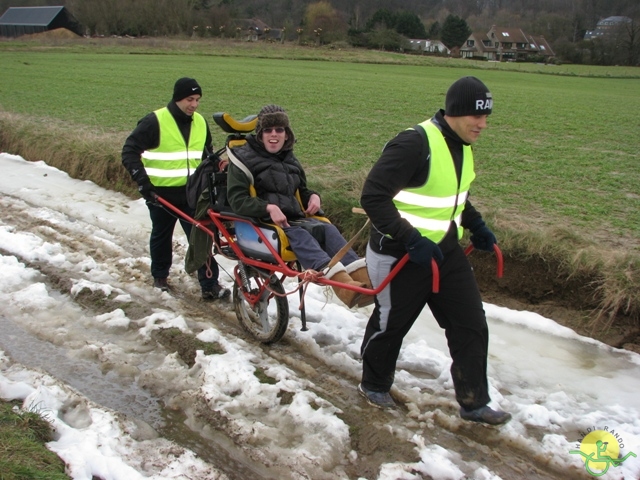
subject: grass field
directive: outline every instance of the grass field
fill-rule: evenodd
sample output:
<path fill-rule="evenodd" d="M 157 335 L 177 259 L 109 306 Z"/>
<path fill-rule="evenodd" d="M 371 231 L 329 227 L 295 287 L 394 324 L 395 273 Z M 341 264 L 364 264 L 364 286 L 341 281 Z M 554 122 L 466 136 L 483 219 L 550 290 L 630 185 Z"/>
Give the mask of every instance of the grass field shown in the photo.
<path fill-rule="evenodd" d="M 127 174 L 118 164 L 121 145 L 139 118 L 169 101 L 174 81 L 183 75 L 197 78 L 204 92 L 199 111 L 209 120 L 215 111 L 226 111 L 238 119 L 258 111 L 264 104 L 277 103 L 288 109 L 298 141 L 295 151 L 308 169 L 311 184 L 324 192 L 329 211 L 350 230 L 348 209 L 357 203 L 362 182 L 387 140 L 400 131 L 427 118 L 443 106 L 447 87 L 462 75 L 476 75 L 488 85 L 494 95 L 494 112 L 475 150 L 478 176 L 471 197 L 500 234 L 501 244 L 540 252 L 557 249 L 566 257 L 573 250 L 586 248 L 601 255 L 615 252 L 623 257 L 610 275 L 625 277 L 623 289 L 640 283 L 640 183 L 639 154 L 640 70 L 632 68 L 489 63 L 373 52 L 202 42 L 91 42 L 40 44 L 20 41 L 0 42 L 0 127 L 14 133 L 0 135 L 3 140 L 21 138 L 23 151 L 53 163 L 46 155 L 80 155 L 81 172 L 88 170 L 87 162 L 110 161 L 112 170 Z M 225 134 L 210 121 L 215 146 L 222 146 Z M 60 144 L 73 134 L 68 151 Z M 124 182 L 109 180 L 114 189 L 120 189 Z M 587 262 L 600 262 L 587 256 Z"/>
<path fill-rule="evenodd" d="M 65 469 L 64 462 L 54 453 L 46 448 L 44 444 L 53 439 L 53 429 L 47 418 L 47 412 L 27 411 L 20 409 L 20 402 L 7 402 L 0 399 L 0 479 L 5 480 L 39 479 L 56 480 L 61 480 L 70 478 L 64 473 Z"/>

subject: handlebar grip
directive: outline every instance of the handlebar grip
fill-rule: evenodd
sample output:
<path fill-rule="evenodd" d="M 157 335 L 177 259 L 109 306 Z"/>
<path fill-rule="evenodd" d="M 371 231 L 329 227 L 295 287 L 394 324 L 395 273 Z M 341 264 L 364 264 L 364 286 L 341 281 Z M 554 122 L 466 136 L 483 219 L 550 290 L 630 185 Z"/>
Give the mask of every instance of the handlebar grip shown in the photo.
<path fill-rule="evenodd" d="M 494 252 L 496 255 L 497 262 L 497 266 L 496 270 L 497 278 L 502 278 L 503 274 L 503 255 L 501 250 L 496 243 L 493 246 Z M 469 244 L 464 251 L 465 255 L 469 255 L 474 249 L 473 244 Z"/>
<path fill-rule="evenodd" d="M 435 293 L 439 293 L 439 287 L 440 279 L 439 268 L 435 259 L 431 258 L 432 274 L 432 292 Z"/>

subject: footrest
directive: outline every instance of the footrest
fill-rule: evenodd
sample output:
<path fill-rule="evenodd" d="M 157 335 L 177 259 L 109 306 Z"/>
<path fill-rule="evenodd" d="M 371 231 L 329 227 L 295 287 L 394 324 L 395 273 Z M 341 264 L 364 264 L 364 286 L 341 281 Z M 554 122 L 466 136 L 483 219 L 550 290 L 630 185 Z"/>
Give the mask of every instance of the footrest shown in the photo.
<path fill-rule="evenodd" d="M 237 259 L 237 257 L 234 252 L 232 248 L 229 246 L 225 246 L 220 249 L 222 254 L 226 257 L 233 259 Z"/>

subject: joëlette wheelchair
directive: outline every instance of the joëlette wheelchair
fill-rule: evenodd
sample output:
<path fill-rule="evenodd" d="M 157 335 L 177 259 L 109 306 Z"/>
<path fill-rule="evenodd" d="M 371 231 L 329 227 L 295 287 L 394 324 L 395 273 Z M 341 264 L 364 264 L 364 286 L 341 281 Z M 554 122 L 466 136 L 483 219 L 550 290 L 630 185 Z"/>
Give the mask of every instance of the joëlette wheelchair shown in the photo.
<path fill-rule="evenodd" d="M 301 331 L 307 331 L 304 295 L 307 283 L 344 288 L 368 295 L 376 295 L 382 291 L 409 260 L 408 254 L 401 258 L 383 282 L 375 289 L 349 285 L 326 278 L 317 272 L 305 272 L 289 246 L 286 235 L 280 227 L 253 218 L 241 216 L 232 212 L 226 200 L 227 172 L 209 173 L 208 183 L 209 207 L 203 220 L 197 220 L 187 215 L 162 198 L 157 196 L 158 202 L 211 237 L 213 241 L 212 253 L 237 262 L 234 268 L 233 305 L 238 320 L 246 332 L 259 341 L 266 344 L 276 343 L 287 331 L 289 319 L 289 305 L 286 297 L 298 291 L 300 300 Z M 231 148 L 241 145 L 246 141 L 245 137 L 256 128 L 257 116 L 253 115 L 239 121 L 223 112 L 213 114 L 214 122 L 228 134 L 225 147 L 216 152 L 219 156 L 225 151 L 233 162 Z M 432 261 L 433 278 L 432 291 L 437 292 L 439 287 L 439 271 L 436 262 Z M 284 284 L 287 277 L 297 278 L 297 285 L 286 292 Z M 495 250 L 498 260 L 498 276 L 502 276 L 502 254 L 496 245 Z M 474 248 L 470 245 L 465 252 L 468 253 Z M 341 258 L 334 258 L 335 263 Z"/>

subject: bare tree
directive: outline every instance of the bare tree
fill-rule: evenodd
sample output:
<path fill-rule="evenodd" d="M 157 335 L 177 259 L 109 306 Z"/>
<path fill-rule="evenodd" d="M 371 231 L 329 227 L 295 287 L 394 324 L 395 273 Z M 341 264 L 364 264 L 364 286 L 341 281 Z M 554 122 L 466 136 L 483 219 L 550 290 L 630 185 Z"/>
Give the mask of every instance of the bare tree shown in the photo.
<path fill-rule="evenodd" d="M 309 32 L 314 32 L 314 38 L 317 44 L 329 41 L 341 40 L 346 38 L 347 25 L 337 10 L 327 1 L 319 1 L 308 5 L 305 17 L 305 24 Z"/>
<path fill-rule="evenodd" d="M 620 46 L 621 54 L 625 60 L 624 63 L 630 66 L 640 65 L 640 21 L 631 18 L 631 21 L 622 25 L 620 28 L 618 39 L 618 45 Z"/>
<path fill-rule="evenodd" d="M 89 0 L 69 0 L 67 6 L 72 11 L 74 16 L 85 29 L 87 35 L 94 35 L 98 34 L 98 26 L 102 19 L 100 15 L 93 7 L 93 3 Z"/>
<path fill-rule="evenodd" d="M 472 31 L 486 31 L 493 25 L 516 28 L 545 37 L 549 42 L 561 42 L 567 52 L 574 51 L 566 42 L 578 47 L 584 37 L 584 32 L 595 28 L 598 21 L 610 16 L 625 16 L 636 19 L 614 43 L 604 41 L 584 46 L 596 62 L 638 63 L 638 24 L 640 17 L 640 0 L 322 0 L 190 0 L 0 0 L 0 14 L 9 6 L 65 5 L 90 34 L 121 35 L 190 35 L 196 25 L 202 33 L 209 26 L 211 34 L 234 37 L 238 19 L 258 18 L 264 21 L 272 28 L 285 28 L 290 39 L 303 37 L 296 30 L 302 28 L 306 37 L 316 40 L 329 41 L 345 36 L 348 26 L 361 31 L 377 11 L 384 9 L 394 12 L 405 11 L 416 15 L 429 25 L 437 22 L 441 27 L 449 15 L 455 15 L 466 21 Z M 310 21 L 309 11 L 316 11 Z M 324 4 L 323 9 L 318 10 L 317 4 Z M 319 27 L 322 34 L 314 36 Z"/>

